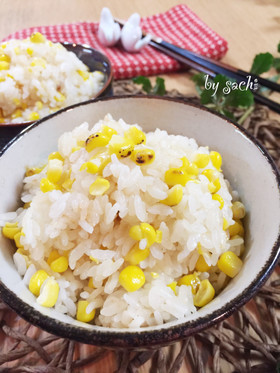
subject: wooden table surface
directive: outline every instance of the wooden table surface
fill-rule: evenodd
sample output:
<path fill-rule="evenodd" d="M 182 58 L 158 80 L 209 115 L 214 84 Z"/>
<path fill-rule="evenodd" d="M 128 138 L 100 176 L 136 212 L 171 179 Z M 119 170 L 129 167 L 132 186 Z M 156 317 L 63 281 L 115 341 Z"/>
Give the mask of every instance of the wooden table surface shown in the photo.
<path fill-rule="evenodd" d="M 142 17 L 165 11 L 177 4 L 185 3 L 205 22 L 228 41 L 229 50 L 223 61 L 248 71 L 255 55 L 260 52 L 270 52 L 276 55 L 277 45 L 280 40 L 280 0 L 200 0 L 162 0 L 158 1 L 154 0 L 71 0 L 0 0 L 0 40 L 11 33 L 26 27 L 83 21 L 98 21 L 101 9 L 105 6 L 110 8 L 114 16 L 125 19 L 134 12 L 139 12 Z M 164 75 L 168 89 L 175 88 L 186 94 L 194 93 L 194 87 L 187 73 Z M 101 372 L 111 372 L 112 363 L 108 361 L 106 365 L 102 362 Z M 180 373 L 188 372 L 187 366 L 182 366 Z M 99 370 L 88 370 L 93 373 Z M 147 372 L 142 367 L 141 372 Z M 280 116 L 272 113 L 273 116 Z"/>

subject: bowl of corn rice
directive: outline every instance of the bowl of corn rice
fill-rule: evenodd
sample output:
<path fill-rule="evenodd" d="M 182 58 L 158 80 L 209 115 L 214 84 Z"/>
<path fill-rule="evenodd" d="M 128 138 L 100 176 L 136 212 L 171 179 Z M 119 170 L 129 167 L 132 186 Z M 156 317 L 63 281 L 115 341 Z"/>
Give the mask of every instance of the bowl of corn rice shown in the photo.
<path fill-rule="evenodd" d="M 35 121 L 67 106 L 111 93 L 112 71 L 110 62 L 106 56 L 88 46 L 64 42 L 56 43 L 46 39 L 41 33 L 37 32 L 23 40 L 13 39 L 0 44 L 0 126 L 7 128 L 13 126 L 26 126 Z"/>
<path fill-rule="evenodd" d="M 279 257 L 279 232 L 280 210 L 279 173 L 268 153 L 243 128 L 206 109 L 170 99 L 146 97 L 120 97 L 116 98 L 103 98 L 71 106 L 40 120 L 16 137 L 0 154 L 0 171 L 3 176 L 0 186 L 0 261 L 5 264 L 0 267 L 0 297 L 20 315 L 32 323 L 52 333 L 81 342 L 116 348 L 149 348 L 168 344 L 202 330 L 225 318 L 251 298 L 271 272 Z M 14 169 L 13 173 L 7 173 L 6 169 Z"/>

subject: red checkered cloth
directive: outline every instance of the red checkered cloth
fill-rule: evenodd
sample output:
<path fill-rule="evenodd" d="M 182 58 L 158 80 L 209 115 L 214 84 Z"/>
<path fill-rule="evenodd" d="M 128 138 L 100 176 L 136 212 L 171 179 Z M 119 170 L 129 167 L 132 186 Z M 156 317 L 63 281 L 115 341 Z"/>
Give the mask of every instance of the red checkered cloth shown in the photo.
<path fill-rule="evenodd" d="M 123 50 L 119 45 L 111 48 L 103 46 L 98 40 L 97 35 L 98 23 L 86 22 L 50 26 L 45 26 L 33 27 L 16 32 L 8 36 L 5 40 L 13 38 L 22 39 L 30 36 L 33 32 L 38 31 L 54 42 L 63 41 L 73 42 L 79 44 L 86 44 L 104 53 L 110 60 L 113 67 L 115 79 L 131 78 L 140 75 L 153 75 L 177 71 L 182 67 L 177 61 L 149 46 L 144 47 L 139 53 L 129 53 Z M 209 27 L 195 14 L 185 5 L 177 5 L 164 13 L 142 18 L 141 25 L 143 30 L 183 48 L 217 59 L 221 58 L 227 52 L 227 42 Z"/>

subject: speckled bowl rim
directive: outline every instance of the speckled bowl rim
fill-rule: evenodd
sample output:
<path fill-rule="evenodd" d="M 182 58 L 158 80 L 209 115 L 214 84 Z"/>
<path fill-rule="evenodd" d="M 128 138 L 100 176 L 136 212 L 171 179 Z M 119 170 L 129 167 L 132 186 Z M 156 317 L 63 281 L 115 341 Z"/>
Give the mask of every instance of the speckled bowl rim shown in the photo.
<path fill-rule="evenodd" d="M 33 324 L 49 332 L 64 338 L 72 339 L 82 343 L 97 345 L 110 348 L 124 348 L 129 349 L 136 348 L 140 349 L 151 348 L 155 348 L 172 343 L 201 331 L 229 317 L 232 313 L 251 299 L 267 278 L 272 272 L 280 256 L 280 231 L 279 229 L 277 239 L 272 247 L 270 256 L 259 272 L 254 281 L 237 296 L 229 302 L 226 303 L 214 312 L 205 316 L 199 317 L 197 319 L 178 323 L 167 328 L 154 330 L 143 330 L 131 331 L 127 329 L 117 331 L 88 329 L 56 320 L 39 312 L 24 302 L 11 291 L 0 281 L 0 298 L 24 319 Z M 0 158 L 8 148 L 35 127 L 39 126 L 41 123 L 65 112 L 80 106 L 84 106 L 102 101 L 108 101 L 122 99 L 152 99 L 175 102 L 179 104 L 193 107 L 199 110 L 203 110 L 219 117 L 231 126 L 236 128 L 256 146 L 271 167 L 271 171 L 274 175 L 280 189 L 280 174 L 274 162 L 268 152 L 259 142 L 259 141 L 238 124 L 213 111 L 199 105 L 180 101 L 181 100 L 165 97 L 134 95 L 128 96 L 105 97 L 87 101 L 73 105 L 52 114 L 47 117 L 43 118 L 24 130 L 8 143 L 0 152 Z"/>
<path fill-rule="evenodd" d="M 108 72 L 109 72 L 108 77 L 104 85 L 90 100 L 90 102 L 91 101 L 103 95 L 113 82 L 113 76 L 114 74 L 111 62 L 107 56 L 100 51 L 89 46 L 90 45 L 74 43 L 65 41 L 66 42 L 60 42 L 60 45 L 61 44 L 67 48 L 72 46 L 77 47 L 81 47 L 84 49 L 89 50 L 93 52 L 104 60 L 108 66 L 109 67 Z M 0 123 L 0 132 L 2 127 L 6 129 L 11 128 L 24 128 L 29 126 L 36 122 L 37 121 L 23 121 L 25 122 L 15 123 Z M 64 110 L 68 108 L 74 106 L 72 105 L 61 109 L 57 111 Z M 49 115 L 45 115 L 42 119 L 49 118 Z M 78 103 L 74 105 L 78 105 L 82 103 L 83 102 Z M 89 100 L 86 100 L 85 102 L 89 101 Z"/>

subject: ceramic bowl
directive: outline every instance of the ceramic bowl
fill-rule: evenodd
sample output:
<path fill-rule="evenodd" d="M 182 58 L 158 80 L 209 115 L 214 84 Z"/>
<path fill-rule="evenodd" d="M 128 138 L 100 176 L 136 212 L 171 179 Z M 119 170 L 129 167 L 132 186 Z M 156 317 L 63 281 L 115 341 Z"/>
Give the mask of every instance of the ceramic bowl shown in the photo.
<path fill-rule="evenodd" d="M 10 240 L 0 237 L 0 296 L 6 303 L 25 319 L 51 333 L 85 343 L 100 345 L 115 348 L 150 348 L 168 344 L 202 330 L 224 319 L 251 298 L 271 272 L 279 257 L 280 181 L 279 173 L 267 152 L 258 142 L 243 129 L 222 117 L 203 108 L 169 99 L 142 97 L 102 98 L 92 102 L 83 103 L 61 111 L 37 122 L 14 139 L 0 154 L 0 212 L 12 211 L 18 206 L 25 166 L 46 160 L 48 154 L 56 149 L 58 136 L 85 121 L 93 124 L 108 113 L 112 114 L 115 119 L 123 118 L 127 123 L 139 123 L 145 131 L 154 130 L 158 127 L 171 133 L 195 138 L 200 145 L 206 145 L 222 153 L 224 174 L 231 183 L 234 189 L 238 190 L 247 210 L 245 225 L 246 233 L 246 248 L 243 259 L 244 263 L 242 270 L 214 300 L 193 315 L 185 319 L 167 323 L 163 325 L 135 330 L 107 328 L 81 323 L 67 316 L 58 313 L 53 309 L 42 308 L 36 303 L 35 298 L 21 283 L 21 279 L 14 266 L 12 256 L 15 249 Z"/>
<path fill-rule="evenodd" d="M 93 98 L 108 96 L 112 95 L 112 90 L 113 72 L 110 61 L 105 55 L 98 51 L 86 45 L 82 45 L 73 43 L 63 42 L 62 45 L 69 51 L 75 53 L 78 58 L 89 68 L 89 71 L 101 71 L 104 75 L 104 84 L 102 88 Z M 4 128 L 8 134 L 9 129 L 16 128 L 12 134 L 16 131 L 22 130 L 23 128 L 28 126 L 35 121 L 27 121 L 19 123 L 0 123 L 0 129 L 2 136 Z"/>

